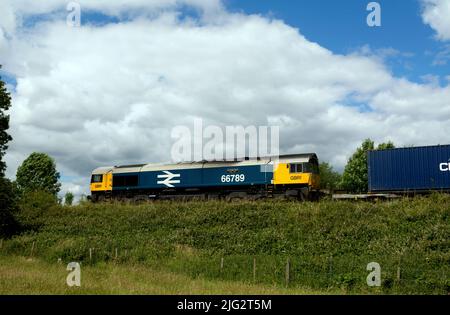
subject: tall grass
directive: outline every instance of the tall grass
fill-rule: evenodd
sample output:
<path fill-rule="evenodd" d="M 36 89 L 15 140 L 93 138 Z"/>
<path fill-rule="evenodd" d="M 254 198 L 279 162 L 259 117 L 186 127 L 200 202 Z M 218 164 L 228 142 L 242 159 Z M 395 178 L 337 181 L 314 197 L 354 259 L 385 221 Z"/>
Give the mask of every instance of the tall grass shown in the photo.
<path fill-rule="evenodd" d="M 78 261 L 88 265 L 111 261 L 120 264 L 139 264 L 192 277 L 263 284 L 270 284 L 326 290 L 344 290 L 350 293 L 423 293 L 446 294 L 450 289 L 450 196 L 436 194 L 429 197 L 375 203 L 322 201 L 315 203 L 302 203 L 275 201 L 230 203 L 216 201 L 179 203 L 173 202 L 157 202 L 140 205 L 86 203 L 73 207 L 52 207 L 40 219 L 43 224 L 39 230 L 27 232 L 4 242 L 0 252 L 4 255 L 31 255 L 31 246 L 35 243 L 33 254 L 49 262 L 56 262 L 60 257 L 64 262 Z M 367 287 L 367 263 L 377 261 L 382 268 L 382 286 L 378 288 Z M 286 263 L 289 258 L 289 282 L 286 284 Z M 254 261 L 256 261 L 256 272 L 254 277 Z M 92 260 L 88 254 L 92 248 Z"/>

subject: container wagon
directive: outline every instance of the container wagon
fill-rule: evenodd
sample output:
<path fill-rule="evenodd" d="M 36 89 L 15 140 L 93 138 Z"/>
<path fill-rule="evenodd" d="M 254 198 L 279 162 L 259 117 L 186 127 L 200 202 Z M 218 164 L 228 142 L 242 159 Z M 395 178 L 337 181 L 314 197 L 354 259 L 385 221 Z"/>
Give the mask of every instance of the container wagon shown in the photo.
<path fill-rule="evenodd" d="M 370 193 L 424 193 L 434 191 L 450 192 L 450 145 L 439 145 L 435 146 L 429 146 L 402 148 L 379 150 L 373 150 L 368 152 L 368 187 Z"/>

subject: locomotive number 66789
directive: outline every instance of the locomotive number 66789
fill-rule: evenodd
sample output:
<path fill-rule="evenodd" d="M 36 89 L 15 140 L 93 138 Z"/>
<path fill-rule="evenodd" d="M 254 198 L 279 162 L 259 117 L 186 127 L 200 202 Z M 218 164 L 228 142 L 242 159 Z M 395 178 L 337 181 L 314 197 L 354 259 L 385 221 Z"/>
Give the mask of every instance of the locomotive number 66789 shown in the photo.
<path fill-rule="evenodd" d="M 221 182 L 227 182 L 225 183 L 236 182 L 244 182 L 245 180 L 245 175 L 243 174 L 233 174 L 231 175 L 222 175 L 221 178 Z"/>

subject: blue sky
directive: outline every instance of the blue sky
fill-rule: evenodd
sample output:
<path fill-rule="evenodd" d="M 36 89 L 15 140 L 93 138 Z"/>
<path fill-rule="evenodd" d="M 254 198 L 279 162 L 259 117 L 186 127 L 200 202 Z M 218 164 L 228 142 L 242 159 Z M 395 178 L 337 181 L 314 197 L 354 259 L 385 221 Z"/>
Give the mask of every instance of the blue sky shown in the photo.
<path fill-rule="evenodd" d="M 396 50 L 401 54 L 387 58 L 386 62 L 395 76 L 405 77 L 412 81 L 423 82 L 422 76 L 430 74 L 441 76 L 441 85 L 445 83 L 445 76 L 449 74 L 450 64 L 438 66 L 433 64 L 436 55 L 445 49 L 447 45 L 434 39 L 435 32 L 431 27 L 423 23 L 421 15 L 422 10 L 420 0 L 386 0 L 376 1 L 381 5 L 382 13 L 382 27 L 367 27 L 366 18 L 370 12 L 366 10 L 368 0 L 347 0 L 343 1 L 327 0 L 280 1 L 274 0 L 226 0 L 226 5 L 229 10 L 249 14 L 259 14 L 282 20 L 288 24 L 299 29 L 301 33 L 309 40 L 315 42 L 337 54 L 347 54 L 355 51 L 368 44 L 373 51 L 391 48 Z"/>

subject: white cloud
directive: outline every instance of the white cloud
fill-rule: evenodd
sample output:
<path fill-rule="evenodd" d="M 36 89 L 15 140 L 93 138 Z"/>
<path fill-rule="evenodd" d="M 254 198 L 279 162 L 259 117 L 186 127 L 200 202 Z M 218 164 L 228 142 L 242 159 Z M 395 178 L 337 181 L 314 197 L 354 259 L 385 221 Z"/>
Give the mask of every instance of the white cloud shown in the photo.
<path fill-rule="evenodd" d="M 437 33 L 436 35 L 439 40 L 450 40 L 450 0 L 422 0 L 423 6 L 422 18 L 425 23 L 430 25 Z"/>
<path fill-rule="evenodd" d="M 87 191 L 89 172 L 97 166 L 116 164 L 168 160 L 172 143 L 170 132 L 173 126 L 181 124 L 192 126 L 193 117 L 202 117 L 206 122 L 221 125 L 263 125 L 274 123 L 280 125 L 281 152 L 286 153 L 314 151 L 340 169 L 362 139 L 369 137 L 377 141 L 392 140 L 399 145 L 444 143 L 450 133 L 450 88 L 427 84 L 418 84 L 393 76 L 381 59 L 361 54 L 338 55 L 306 39 L 295 29 L 280 21 L 220 11 L 220 22 L 205 19 L 201 21 L 178 19 L 179 5 L 162 11 L 157 8 L 152 18 L 142 17 L 100 27 L 88 26 L 73 29 L 67 26 L 64 19 L 53 19 L 28 28 L 19 27 L 0 47 L 0 57 L 6 69 L 18 78 L 11 115 L 11 132 L 14 138 L 7 155 L 8 175 L 13 177 L 17 166 L 32 151 L 48 152 L 56 159 L 59 170 L 66 176 L 73 176 L 78 179 L 65 183 L 64 190 Z M 97 6 L 107 13 L 109 1 L 98 1 Z M 119 10 L 116 4 L 111 10 Z"/>
<path fill-rule="evenodd" d="M 447 64 L 450 59 L 450 45 L 445 45 L 445 46 L 441 48 L 441 49 L 436 55 L 432 64 L 435 66 L 440 66 L 447 65 Z"/>

